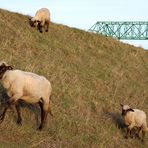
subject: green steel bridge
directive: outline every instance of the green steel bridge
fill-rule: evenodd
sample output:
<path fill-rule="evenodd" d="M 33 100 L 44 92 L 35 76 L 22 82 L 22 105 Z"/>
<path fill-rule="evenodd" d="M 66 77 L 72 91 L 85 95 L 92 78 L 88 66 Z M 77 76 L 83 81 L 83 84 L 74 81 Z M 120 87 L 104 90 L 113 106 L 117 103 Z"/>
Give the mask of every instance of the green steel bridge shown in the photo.
<path fill-rule="evenodd" d="M 126 22 L 113 22 L 107 21 L 109 22 L 98 22 L 92 26 L 89 30 L 91 32 L 92 32 L 105 35 L 106 36 L 114 37 L 115 38 L 125 40 L 148 40 L 148 22 L 142 21 Z"/>

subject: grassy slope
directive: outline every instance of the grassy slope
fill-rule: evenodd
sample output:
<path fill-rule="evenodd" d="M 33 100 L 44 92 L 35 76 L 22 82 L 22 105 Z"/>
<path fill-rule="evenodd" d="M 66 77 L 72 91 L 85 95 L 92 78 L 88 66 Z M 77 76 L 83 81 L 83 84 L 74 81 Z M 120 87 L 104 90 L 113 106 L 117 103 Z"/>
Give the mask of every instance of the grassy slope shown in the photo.
<path fill-rule="evenodd" d="M 148 115 L 148 64 L 148 52 L 142 49 L 122 43 L 113 39 L 93 34 L 65 26 L 51 23 L 49 33 L 45 33 L 41 34 L 36 30 L 29 27 L 27 16 L 0 10 L 0 60 L 5 60 L 16 68 L 37 73 L 45 76 L 51 81 L 53 89 L 52 104 L 52 109 L 54 114 L 54 118 L 48 116 L 48 120 L 46 126 L 42 132 L 36 131 L 37 124 L 36 119 L 36 114 L 39 113 L 39 109 L 34 107 L 27 108 L 25 107 L 22 108 L 23 126 L 19 128 L 16 124 L 16 114 L 14 108 L 10 109 L 4 121 L 0 126 L 0 144 L 4 147 L 23 147 L 31 146 L 36 147 L 106 147 L 114 148 L 112 147 L 146 147 L 148 138 L 147 135 L 145 144 L 141 144 L 140 141 L 133 139 L 126 140 L 123 138 L 124 132 L 115 125 L 116 121 L 120 120 L 120 108 L 119 103 L 125 103 L 144 110 Z M 1 86 L 0 93 L 4 92 Z"/>

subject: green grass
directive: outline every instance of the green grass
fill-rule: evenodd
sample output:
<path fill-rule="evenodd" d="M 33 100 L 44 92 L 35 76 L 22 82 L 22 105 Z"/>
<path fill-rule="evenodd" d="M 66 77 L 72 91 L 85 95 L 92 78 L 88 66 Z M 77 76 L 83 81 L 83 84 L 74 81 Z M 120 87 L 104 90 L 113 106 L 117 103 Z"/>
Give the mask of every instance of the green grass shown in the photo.
<path fill-rule="evenodd" d="M 0 60 L 6 61 L 16 69 L 20 69 L 37 73 L 37 74 L 44 75 L 51 83 L 53 88 L 52 105 L 52 110 L 54 117 L 49 116 L 45 127 L 42 132 L 36 131 L 38 123 L 39 125 L 40 112 L 38 106 L 30 107 L 22 107 L 22 111 L 23 123 L 22 127 L 17 126 L 16 121 L 16 113 L 14 108 L 10 108 L 4 121 L 0 126 L 0 147 L 44 147 L 79 148 L 83 147 L 90 148 L 107 148 L 105 147 L 113 148 L 118 147 L 122 148 L 129 147 L 141 148 L 148 147 L 148 133 L 145 139 L 145 143 L 143 144 L 137 139 L 124 140 L 124 130 L 118 128 L 116 124 L 117 121 L 121 121 L 120 112 L 121 114 L 120 103 L 128 104 L 135 108 L 143 109 L 148 114 L 148 51 L 126 44 L 124 44 L 114 39 L 98 35 L 55 23 L 51 23 L 49 32 L 41 34 L 35 29 L 30 27 L 28 23 L 28 16 L 23 15 L 3 10 L 0 10 Z M 5 98 L 1 95 L 5 92 L 1 85 L 0 90 L 0 100 Z M 3 105 L 1 105 L 1 110 L 3 109 Z"/>

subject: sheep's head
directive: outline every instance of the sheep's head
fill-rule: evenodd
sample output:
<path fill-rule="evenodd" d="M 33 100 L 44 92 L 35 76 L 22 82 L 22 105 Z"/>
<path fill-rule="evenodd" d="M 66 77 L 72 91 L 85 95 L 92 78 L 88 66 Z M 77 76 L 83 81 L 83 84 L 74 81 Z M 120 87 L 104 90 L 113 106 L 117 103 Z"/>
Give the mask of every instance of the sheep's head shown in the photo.
<path fill-rule="evenodd" d="M 43 31 L 42 30 L 42 26 L 41 21 L 37 20 L 37 27 L 41 34 Z"/>
<path fill-rule="evenodd" d="M 0 78 L 1 80 L 4 74 L 7 70 L 12 70 L 13 68 L 5 62 L 1 62 L 0 65 Z"/>
<path fill-rule="evenodd" d="M 36 27 L 36 25 L 37 21 L 33 18 L 29 18 L 29 23 L 31 27 Z"/>
<path fill-rule="evenodd" d="M 124 116 L 130 111 L 134 112 L 134 110 L 127 105 L 120 104 L 122 108 L 122 116 Z"/>

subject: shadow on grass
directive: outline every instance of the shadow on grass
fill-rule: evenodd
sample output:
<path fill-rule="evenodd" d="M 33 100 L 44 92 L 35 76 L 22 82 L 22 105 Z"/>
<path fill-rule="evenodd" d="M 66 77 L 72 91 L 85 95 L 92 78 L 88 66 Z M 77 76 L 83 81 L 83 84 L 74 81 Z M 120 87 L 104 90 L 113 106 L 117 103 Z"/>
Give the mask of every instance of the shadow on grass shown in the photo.
<path fill-rule="evenodd" d="M 111 119 L 113 123 L 114 123 L 117 128 L 121 130 L 124 135 L 125 133 L 125 131 L 127 127 L 125 124 L 123 119 L 120 113 L 113 112 L 109 112 L 104 110 L 104 113 L 106 117 L 107 118 Z"/>
<path fill-rule="evenodd" d="M 106 114 L 109 118 L 111 118 L 113 122 L 119 129 L 124 130 L 126 128 L 126 124 L 125 126 L 124 121 L 121 115 L 122 114 L 117 113 L 109 112 Z"/>
<path fill-rule="evenodd" d="M 21 108 L 26 108 L 34 114 L 35 116 L 36 123 L 38 124 L 40 123 L 41 113 L 40 109 L 38 104 L 30 104 L 23 102 L 25 101 L 20 100 L 19 102 L 20 108 L 21 111 Z M 1 89 L 0 96 L 0 116 L 4 110 L 4 109 L 6 106 L 9 100 L 9 97 L 4 90 Z M 10 105 L 9 109 L 13 111 L 14 112 L 16 112 L 16 109 L 13 108 L 15 108 L 13 104 L 11 105 Z M 15 116 L 15 120 L 17 120 L 16 118 Z"/>

